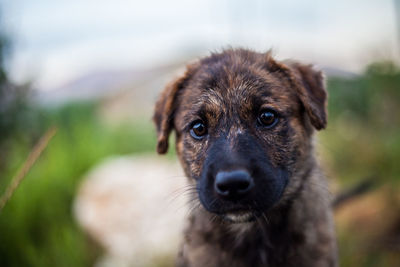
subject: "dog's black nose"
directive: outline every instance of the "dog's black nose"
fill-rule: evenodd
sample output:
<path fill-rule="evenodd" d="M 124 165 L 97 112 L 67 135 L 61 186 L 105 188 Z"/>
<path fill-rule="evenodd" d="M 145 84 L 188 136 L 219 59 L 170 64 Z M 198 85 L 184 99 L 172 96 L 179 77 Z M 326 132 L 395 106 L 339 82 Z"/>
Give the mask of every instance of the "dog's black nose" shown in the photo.
<path fill-rule="evenodd" d="M 236 170 L 232 171 L 226 171 L 218 172 L 215 179 L 214 187 L 217 194 L 223 197 L 230 198 L 239 198 L 243 196 L 247 193 L 253 188 L 254 184 L 253 180 L 248 172 L 244 170 Z"/>

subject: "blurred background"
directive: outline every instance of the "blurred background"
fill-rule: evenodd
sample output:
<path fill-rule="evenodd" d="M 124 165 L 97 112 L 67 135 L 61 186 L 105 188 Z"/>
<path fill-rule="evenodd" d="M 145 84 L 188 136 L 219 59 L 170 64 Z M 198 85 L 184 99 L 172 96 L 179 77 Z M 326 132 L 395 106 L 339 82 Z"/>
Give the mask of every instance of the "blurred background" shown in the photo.
<path fill-rule="evenodd" d="M 179 172 L 172 150 L 165 161 L 156 166 L 150 164 L 161 160 L 155 154 L 155 134 L 151 119 L 152 111 L 157 95 L 167 82 L 183 71 L 186 63 L 223 48 L 238 46 L 263 51 L 272 48 L 278 59 L 291 58 L 314 64 L 326 73 L 329 96 L 329 127 L 318 134 L 319 143 L 318 152 L 335 194 L 364 181 L 373 181 L 373 188 L 367 193 L 343 204 L 335 211 L 341 266 L 400 266 L 400 0 L 277 1 L 261 0 L 204 0 L 200 1 L 168 0 L 129 1 L 125 0 L 34 0 L 0 0 L 0 197 L 35 144 L 48 128 L 55 125 L 59 131 L 0 213 L 0 266 L 173 266 L 173 252 L 163 252 L 148 261 L 139 261 L 135 245 L 142 243 L 140 232 L 124 234 L 135 226 L 117 227 L 118 238 L 106 236 L 113 220 L 139 201 L 130 199 L 129 191 L 119 200 L 123 188 L 130 183 L 134 190 L 139 178 L 161 176 L 156 167 L 174 165 L 170 178 Z M 152 255 L 157 254 L 157 239 L 148 247 Z M 133 212 L 126 222 L 137 221 L 141 215 Z M 114 191 L 99 200 L 101 194 L 112 187 Z M 136 257 L 126 259 L 122 256 L 130 253 Z M 113 254 L 113 260 L 103 256 Z M 121 237 L 130 236 L 129 242 Z M 97 224 L 111 218 L 107 223 Z"/>

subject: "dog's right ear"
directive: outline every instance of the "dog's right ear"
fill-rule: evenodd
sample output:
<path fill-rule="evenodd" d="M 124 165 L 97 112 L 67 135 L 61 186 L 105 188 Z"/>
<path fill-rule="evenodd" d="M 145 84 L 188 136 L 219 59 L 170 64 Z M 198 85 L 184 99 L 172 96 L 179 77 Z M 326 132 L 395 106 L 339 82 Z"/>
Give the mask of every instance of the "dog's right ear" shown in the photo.
<path fill-rule="evenodd" d="M 181 77 L 170 83 L 166 87 L 162 92 L 157 102 L 156 101 L 155 111 L 153 116 L 153 120 L 156 126 L 157 134 L 157 152 L 160 154 L 165 154 L 168 150 L 168 141 L 170 133 L 173 128 L 173 122 L 174 114 L 176 110 L 177 106 L 177 97 L 180 91 L 183 89 L 194 72 L 194 65 L 188 66 L 185 74 Z"/>

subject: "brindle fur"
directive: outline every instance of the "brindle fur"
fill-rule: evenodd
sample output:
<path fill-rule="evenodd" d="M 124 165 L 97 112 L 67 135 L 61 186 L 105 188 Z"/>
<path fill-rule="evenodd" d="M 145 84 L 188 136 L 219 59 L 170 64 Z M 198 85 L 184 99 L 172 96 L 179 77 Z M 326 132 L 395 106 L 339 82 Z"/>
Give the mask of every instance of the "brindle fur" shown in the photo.
<path fill-rule="evenodd" d="M 188 66 L 186 74 L 167 86 L 157 103 L 154 117 L 158 135 L 158 153 L 165 153 L 168 148 L 168 138 L 171 131 L 175 129 L 177 153 L 194 193 L 193 206 L 178 260 L 178 266 L 202 267 L 207 266 L 229 267 L 256 266 L 280 266 L 315 267 L 337 266 L 336 242 L 331 210 L 331 204 L 326 182 L 315 159 L 313 148 L 313 131 L 326 128 L 326 93 L 321 72 L 316 71 L 310 66 L 292 62 L 279 62 L 272 58 L 271 53 L 259 53 L 242 49 L 230 49 L 212 55 Z M 264 177 L 255 177 L 257 194 L 244 204 L 230 203 L 215 198 L 209 186 L 213 178 L 209 173 L 214 168 L 227 169 L 251 165 L 258 170 L 263 168 L 261 176 L 277 176 L 266 181 Z M 260 129 L 255 123 L 258 112 L 265 107 L 272 108 L 280 114 L 279 123 L 271 129 Z M 238 207 L 256 213 L 254 221 L 235 223 L 224 220 L 224 214 Z M 208 136 L 201 141 L 193 139 L 189 133 L 190 123 L 200 118 L 207 123 Z"/>

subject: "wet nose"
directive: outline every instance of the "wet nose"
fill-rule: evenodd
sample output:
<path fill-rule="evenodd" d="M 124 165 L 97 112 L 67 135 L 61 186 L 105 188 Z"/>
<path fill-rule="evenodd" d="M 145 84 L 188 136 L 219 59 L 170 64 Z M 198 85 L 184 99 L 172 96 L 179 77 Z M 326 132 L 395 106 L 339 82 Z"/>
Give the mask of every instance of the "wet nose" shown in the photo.
<path fill-rule="evenodd" d="M 236 200 L 234 199 L 239 199 L 248 193 L 254 186 L 253 180 L 248 172 L 244 170 L 236 170 L 232 171 L 222 171 L 218 172 L 215 178 L 214 188 L 217 194 L 222 197 L 231 199 Z"/>

